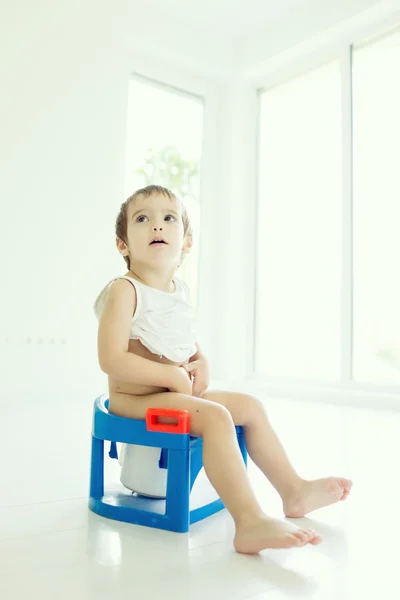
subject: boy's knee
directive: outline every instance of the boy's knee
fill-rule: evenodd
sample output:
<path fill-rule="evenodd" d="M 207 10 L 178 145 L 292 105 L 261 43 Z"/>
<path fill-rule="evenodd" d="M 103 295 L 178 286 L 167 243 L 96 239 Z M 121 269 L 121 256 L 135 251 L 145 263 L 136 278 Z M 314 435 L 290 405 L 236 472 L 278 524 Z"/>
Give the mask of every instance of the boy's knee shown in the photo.
<path fill-rule="evenodd" d="M 232 425 L 233 421 L 232 416 L 227 408 L 219 404 L 211 402 L 204 406 L 204 416 L 207 421 L 212 424 L 219 425 Z"/>
<path fill-rule="evenodd" d="M 265 406 L 263 402 L 257 397 L 252 395 L 245 395 L 244 399 L 249 412 L 258 414 L 261 412 L 265 414 L 266 412 Z"/>

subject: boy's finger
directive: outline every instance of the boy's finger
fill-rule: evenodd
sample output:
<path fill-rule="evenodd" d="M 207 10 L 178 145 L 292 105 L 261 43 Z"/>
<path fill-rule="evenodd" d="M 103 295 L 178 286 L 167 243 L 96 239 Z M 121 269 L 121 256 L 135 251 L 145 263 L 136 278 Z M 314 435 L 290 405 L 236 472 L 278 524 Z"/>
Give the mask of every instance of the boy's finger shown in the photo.
<path fill-rule="evenodd" d="M 194 386 L 193 391 L 193 395 L 195 395 L 197 397 L 202 397 L 202 396 L 205 392 L 207 388 L 202 387 L 198 387 Z"/>

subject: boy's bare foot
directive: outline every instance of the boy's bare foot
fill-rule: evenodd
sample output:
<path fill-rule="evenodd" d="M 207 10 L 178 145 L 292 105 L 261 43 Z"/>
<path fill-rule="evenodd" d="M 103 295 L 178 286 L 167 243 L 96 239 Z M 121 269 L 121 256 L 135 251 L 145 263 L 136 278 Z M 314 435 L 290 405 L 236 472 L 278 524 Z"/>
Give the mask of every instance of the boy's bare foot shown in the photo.
<path fill-rule="evenodd" d="M 308 529 L 300 529 L 291 523 L 271 518 L 265 516 L 248 522 L 237 525 L 234 541 L 234 547 L 238 553 L 251 554 L 257 554 L 262 550 L 268 548 L 274 549 L 298 547 L 303 546 L 308 543 L 315 545 L 320 543 L 322 539 L 314 530 Z"/>
<path fill-rule="evenodd" d="M 295 488 L 283 498 L 283 505 L 284 513 L 287 517 L 296 518 L 302 517 L 315 510 L 340 501 L 346 500 L 350 492 L 352 485 L 352 481 L 347 479 L 331 477 L 311 481 L 301 480 Z"/>

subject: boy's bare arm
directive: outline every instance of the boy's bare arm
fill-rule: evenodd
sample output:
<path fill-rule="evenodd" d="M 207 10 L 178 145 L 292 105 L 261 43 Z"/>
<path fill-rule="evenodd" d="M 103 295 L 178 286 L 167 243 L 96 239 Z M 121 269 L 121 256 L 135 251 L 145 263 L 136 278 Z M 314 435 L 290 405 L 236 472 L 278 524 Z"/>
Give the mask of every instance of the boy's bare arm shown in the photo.
<path fill-rule="evenodd" d="M 196 341 L 196 353 L 192 356 L 190 357 L 189 362 L 193 362 L 202 359 L 207 360 L 207 358 L 201 349 L 198 343 Z"/>
<path fill-rule="evenodd" d="M 132 318 L 136 308 L 136 290 L 129 281 L 121 279 L 114 282 L 108 291 L 105 305 L 99 321 L 98 338 L 98 356 L 100 368 L 113 378 L 124 382 L 168 388 L 175 391 L 177 379 L 180 381 L 185 374 L 181 368 L 152 361 L 129 352 L 129 336 L 132 324 Z"/>

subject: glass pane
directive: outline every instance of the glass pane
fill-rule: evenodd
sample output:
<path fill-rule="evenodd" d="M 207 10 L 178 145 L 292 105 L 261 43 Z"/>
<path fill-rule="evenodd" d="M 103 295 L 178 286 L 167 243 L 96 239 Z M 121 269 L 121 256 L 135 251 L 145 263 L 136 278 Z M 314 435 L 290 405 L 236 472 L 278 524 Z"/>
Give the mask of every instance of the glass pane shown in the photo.
<path fill-rule="evenodd" d="M 378 383 L 400 382 L 400 285 L 399 272 L 400 238 L 399 232 L 400 212 L 400 32 L 396 32 L 354 51 L 353 64 L 354 124 L 354 362 L 353 367 L 354 379 L 358 381 Z"/>
<path fill-rule="evenodd" d="M 262 94 L 261 101 L 258 241 L 256 337 L 256 372 L 268 376 L 325 379 L 337 379 L 340 375 L 340 290 L 341 268 L 341 89 L 339 64 L 335 61 Z"/>
<path fill-rule="evenodd" d="M 128 114 L 127 148 L 126 157 L 126 195 L 131 194 L 135 189 L 151 184 L 158 184 L 168 187 L 181 197 L 189 213 L 194 233 L 194 244 L 191 252 L 185 259 L 178 274 L 189 285 L 192 302 L 196 305 L 198 260 L 198 239 L 200 224 L 200 170 L 203 140 L 203 102 L 199 98 L 138 79 L 133 79 L 130 84 Z"/>

